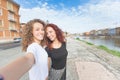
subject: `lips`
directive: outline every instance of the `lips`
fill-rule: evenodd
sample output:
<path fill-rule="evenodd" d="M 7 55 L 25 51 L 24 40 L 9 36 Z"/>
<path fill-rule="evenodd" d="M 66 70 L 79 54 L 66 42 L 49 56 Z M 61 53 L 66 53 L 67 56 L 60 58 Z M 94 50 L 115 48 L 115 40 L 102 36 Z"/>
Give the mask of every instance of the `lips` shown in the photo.
<path fill-rule="evenodd" d="M 54 39 L 53 37 L 49 37 L 49 38 L 52 42 Z"/>
<path fill-rule="evenodd" d="M 41 38 L 43 39 L 44 35 L 38 35 L 38 38 L 42 39 Z"/>

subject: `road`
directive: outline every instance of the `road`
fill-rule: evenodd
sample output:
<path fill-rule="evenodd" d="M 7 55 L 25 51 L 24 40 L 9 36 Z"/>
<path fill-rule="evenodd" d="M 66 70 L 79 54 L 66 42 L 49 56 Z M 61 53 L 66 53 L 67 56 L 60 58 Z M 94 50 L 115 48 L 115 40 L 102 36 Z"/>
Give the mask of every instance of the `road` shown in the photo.
<path fill-rule="evenodd" d="M 4 50 L 12 48 L 17 47 L 21 45 L 21 43 L 18 43 L 11 42 L 7 43 L 1 43 L 0 46 L 0 50 Z"/>

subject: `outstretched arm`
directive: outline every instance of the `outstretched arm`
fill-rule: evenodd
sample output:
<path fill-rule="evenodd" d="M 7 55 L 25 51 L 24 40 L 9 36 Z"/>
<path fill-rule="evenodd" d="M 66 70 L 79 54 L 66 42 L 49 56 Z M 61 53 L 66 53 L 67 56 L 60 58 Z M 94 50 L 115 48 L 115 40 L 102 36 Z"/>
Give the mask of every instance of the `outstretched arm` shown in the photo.
<path fill-rule="evenodd" d="M 28 54 L 27 54 L 19 58 L 18 58 L 12 62 L 1 68 L 0 69 L 0 74 L 3 76 L 4 80 L 19 80 L 20 77 L 24 75 L 24 73 L 26 73 L 32 66 L 35 62 L 34 57 L 32 53 Z"/>

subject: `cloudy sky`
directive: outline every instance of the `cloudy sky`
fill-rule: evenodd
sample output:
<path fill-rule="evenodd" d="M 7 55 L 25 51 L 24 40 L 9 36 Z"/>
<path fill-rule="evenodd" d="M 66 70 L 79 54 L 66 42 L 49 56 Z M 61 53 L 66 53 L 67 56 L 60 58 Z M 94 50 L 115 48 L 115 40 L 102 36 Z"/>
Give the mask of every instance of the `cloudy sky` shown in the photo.
<path fill-rule="evenodd" d="M 120 28 L 120 0 L 13 0 L 16 2 L 20 5 L 20 12 L 19 10 L 20 17 L 20 21 L 21 23 L 25 23 L 32 19 L 37 18 L 41 19 L 45 21 L 49 21 L 49 23 L 53 23 L 57 25 L 64 31 L 66 31 L 72 33 L 80 33 L 87 32 L 94 29 L 95 30 L 107 28 L 114 28 L 119 26 Z"/>

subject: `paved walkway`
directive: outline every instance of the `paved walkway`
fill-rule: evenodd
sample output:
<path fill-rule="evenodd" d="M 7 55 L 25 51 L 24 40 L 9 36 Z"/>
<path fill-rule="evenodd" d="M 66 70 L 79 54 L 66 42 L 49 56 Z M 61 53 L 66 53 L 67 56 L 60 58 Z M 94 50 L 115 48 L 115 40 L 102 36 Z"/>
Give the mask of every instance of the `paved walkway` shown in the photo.
<path fill-rule="evenodd" d="M 85 47 L 87 46 L 83 43 L 79 41 L 69 38 L 68 39 L 67 44 L 68 54 L 69 52 L 67 63 L 67 80 L 120 80 L 120 72 L 119 72 L 110 65 L 104 61 L 99 58 L 99 57 L 95 55 L 88 49 L 90 47 Z M 15 47 L 17 48 L 7 49 L 9 50 L 4 50 L 0 51 L 0 66 L 2 66 L 6 64 L 20 56 L 24 55 L 25 54 L 21 51 L 21 47 Z M 19 80 L 28 80 L 28 75 L 27 73 Z"/>
<path fill-rule="evenodd" d="M 101 50 L 94 48 L 96 47 L 92 47 L 82 42 L 68 38 L 68 41 L 67 48 L 69 52 L 68 60 L 67 65 L 68 63 L 67 68 L 68 66 L 67 70 L 68 74 L 67 75 L 67 80 L 120 80 L 120 72 L 114 68 L 105 61 L 98 56 L 94 54 L 93 55 L 93 51 L 95 53 L 99 52 L 103 53 L 104 51 L 102 52 Z M 93 48 L 97 49 L 95 50 L 97 51 L 95 52 Z M 107 54 L 106 57 L 108 57 Z M 109 57 L 111 57 L 110 55 Z"/>
<path fill-rule="evenodd" d="M 14 42 L 13 39 L 0 39 L 0 44 L 12 42 Z"/>
<path fill-rule="evenodd" d="M 115 76 L 110 72 L 108 71 L 110 70 L 108 70 L 103 66 L 101 64 L 94 62 L 76 62 L 77 71 L 79 76 L 79 80 L 117 80 Z"/>

